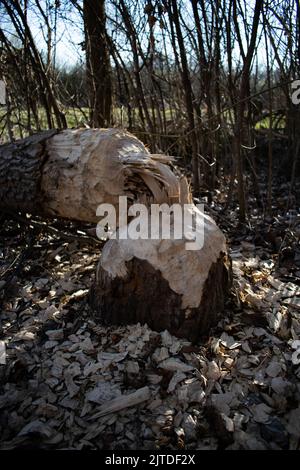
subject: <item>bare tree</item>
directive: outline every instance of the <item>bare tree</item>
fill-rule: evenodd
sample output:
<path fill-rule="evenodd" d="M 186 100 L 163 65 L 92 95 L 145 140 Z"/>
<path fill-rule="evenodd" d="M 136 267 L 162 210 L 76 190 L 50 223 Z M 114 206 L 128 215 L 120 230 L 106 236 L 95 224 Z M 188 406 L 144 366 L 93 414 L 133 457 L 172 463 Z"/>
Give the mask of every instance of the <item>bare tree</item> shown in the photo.
<path fill-rule="evenodd" d="M 85 38 L 86 58 L 86 64 L 89 92 L 90 121 L 93 127 L 105 127 L 109 125 L 111 121 L 112 89 L 111 88 L 111 71 L 106 32 L 105 0 L 83 0 L 83 11 Z"/>

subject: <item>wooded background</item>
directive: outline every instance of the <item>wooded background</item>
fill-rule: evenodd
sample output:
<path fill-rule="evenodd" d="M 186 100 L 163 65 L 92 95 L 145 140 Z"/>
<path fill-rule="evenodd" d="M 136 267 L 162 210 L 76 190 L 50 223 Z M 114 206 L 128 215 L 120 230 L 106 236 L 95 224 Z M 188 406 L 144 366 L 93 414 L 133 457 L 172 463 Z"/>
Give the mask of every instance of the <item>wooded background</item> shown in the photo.
<path fill-rule="evenodd" d="M 26 136 L 42 129 L 90 126 L 95 127 L 121 127 L 130 131 L 146 144 L 153 153 L 162 152 L 179 157 L 178 164 L 183 166 L 192 179 L 194 195 L 206 195 L 210 199 L 211 191 L 219 187 L 221 177 L 228 179 L 227 207 L 238 202 L 240 219 L 246 220 L 249 191 L 255 195 L 257 205 L 267 212 L 272 211 L 272 183 L 275 176 L 284 176 L 290 184 L 290 199 L 298 170 L 300 107 L 292 101 L 292 84 L 300 75 L 300 0 L 269 1 L 223 0 L 163 0 L 159 1 L 103 0 L 22 1 L 2 0 L 0 7 L 1 18 L 0 41 L 0 77 L 6 84 L 6 105 L 1 107 L 0 128 L 2 142 Z M 64 63 L 62 43 L 67 34 L 73 56 Z"/>

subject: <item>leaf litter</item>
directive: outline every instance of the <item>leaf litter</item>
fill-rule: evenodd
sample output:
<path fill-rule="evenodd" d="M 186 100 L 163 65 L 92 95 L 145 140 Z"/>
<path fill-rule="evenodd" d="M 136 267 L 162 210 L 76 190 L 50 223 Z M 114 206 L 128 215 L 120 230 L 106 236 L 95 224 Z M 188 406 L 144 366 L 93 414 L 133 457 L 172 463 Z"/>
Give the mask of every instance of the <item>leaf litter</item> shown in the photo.
<path fill-rule="evenodd" d="M 207 338 L 195 345 L 171 335 L 168 331 L 156 332 L 144 325 L 106 327 L 99 325 L 88 305 L 89 286 L 101 249 L 74 242 L 67 243 L 49 234 L 38 235 L 31 254 L 21 272 L 16 274 L 1 297 L 0 386 L 0 449 L 26 448 L 87 449 L 174 449 L 300 449 L 300 346 L 299 277 L 291 278 L 290 272 L 276 257 L 270 246 L 254 241 L 256 236 L 245 233 L 230 240 L 234 279 L 233 294 L 220 321 Z M 18 239 L 10 237 L 8 228 L 1 232 L 2 253 L 0 273 L 5 271 L 18 251 Z M 299 258 L 292 272 L 299 272 Z"/>

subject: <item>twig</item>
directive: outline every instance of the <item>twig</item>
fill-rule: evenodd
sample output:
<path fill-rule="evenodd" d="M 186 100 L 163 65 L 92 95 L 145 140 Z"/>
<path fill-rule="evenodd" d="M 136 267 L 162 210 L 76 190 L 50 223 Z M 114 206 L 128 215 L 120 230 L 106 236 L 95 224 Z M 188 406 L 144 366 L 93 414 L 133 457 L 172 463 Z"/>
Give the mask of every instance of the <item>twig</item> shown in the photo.
<path fill-rule="evenodd" d="M 6 213 L 19 222 L 27 224 L 40 229 L 43 231 L 47 231 L 52 234 L 65 240 L 70 242 L 75 241 L 101 245 L 103 242 L 93 237 L 86 235 L 76 235 L 63 232 L 50 225 L 45 222 L 41 222 L 30 219 L 26 219 L 18 214 L 11 213 L 10 211 L 6 211 Z"/>
<path fill-rule="evenodd" d="M 26 247 L 18 254 L 14 260 L 1 277 L 3 278 L 5 274 L 7 274 L 11 269 L 12 271 L 8 278 L 0 288 L 0 292 L 5 289 L 9 285 L 13 278 L 19 271 L 23 263 L 27 257 L 33 245 L 36 238 L 37 234 L 31 234 L 28 238 L 28 243 Z"/>

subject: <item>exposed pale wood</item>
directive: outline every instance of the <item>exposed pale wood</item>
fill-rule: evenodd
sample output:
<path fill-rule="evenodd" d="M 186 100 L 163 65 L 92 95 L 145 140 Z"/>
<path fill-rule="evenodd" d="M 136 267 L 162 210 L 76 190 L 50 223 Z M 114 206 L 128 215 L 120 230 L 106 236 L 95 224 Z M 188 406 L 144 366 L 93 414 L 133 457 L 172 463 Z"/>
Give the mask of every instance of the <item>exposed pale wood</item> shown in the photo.
<path fill-rule="evenodd" d="M 128 133 L 118 129 L 80 129 L 61 132 L 47 142 L 48 159 L 43 169 L 42 182 L 42 190 L 46 197 L 47 210 L 53 214 L 63 217 L 92 222 L 97 222 L 96 209 L 100 203 L 111 203 L 118 209 L 118 197 L 125 194 L 130 200 L 144 202 L 148 201 L 165 202 L 180 198 L 180 184 L 178 179 L 167 165 L 172 158 L 164 156 L 151 155 L 144 145 L 135 137 Z"/>

